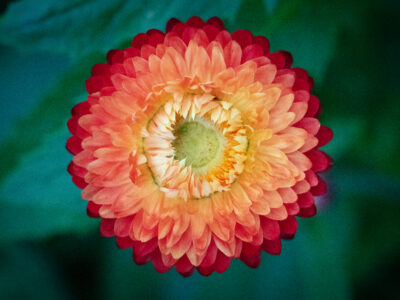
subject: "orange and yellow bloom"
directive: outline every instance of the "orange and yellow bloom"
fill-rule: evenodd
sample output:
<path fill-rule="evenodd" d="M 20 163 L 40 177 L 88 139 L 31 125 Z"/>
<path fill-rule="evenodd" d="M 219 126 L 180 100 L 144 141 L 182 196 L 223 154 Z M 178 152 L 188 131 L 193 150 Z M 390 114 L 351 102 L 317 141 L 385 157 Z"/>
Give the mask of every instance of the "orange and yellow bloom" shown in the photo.
<path fill-rule="evenodd" d="M 122 248 L 132 248 L 135 263 L 142 264 L 152 261 L 156 271 L 165 272 L 174 266 L 181 275 L 188 276 L 196 269 L 203 275 L 225 271 L 229 266 L 232 258 L 239 258 L 250 267 L 259 266 L 262 250 L 272 254 L 279 254 L 281 250 L 281 239 L 292 239 L 297 229 L 296 217 L 310 217 L 316 213 L 313 197 L 324 194 L 327 186 L 317 173 L 329 168 L 330 158 L 318 148 L 330 141 L 332 132 L 318 122 L 319 100 L 310 93 L 313 83 L 305 70 L 291 67 L 292 59 L 288 52 L 281 51 L 270 53 L 268 40 L 244 30 L 228 33 L 219 18 L 211 18 L 206 22 L 195 16 L 184 23 L 172 18 L 168 23 L 166 33 L 156 30 L 150 30 L 134 37 L 131 47 L 121 50 L 111 50 L 107 56 L 107 64 L 98 64 L 93 67 L 91 76 L 86 83 L 89 98 L 74 107 L 68 125 L 72 134 L 67 143 L 68 150 L 75 155 L 69 167 L 74 183 L 82 190 L 82 198 L 89 201 L 87 208 L 89 216 L 101 218 L 100 231 L 106 237 L 116 236 L 117 245 Z"/>

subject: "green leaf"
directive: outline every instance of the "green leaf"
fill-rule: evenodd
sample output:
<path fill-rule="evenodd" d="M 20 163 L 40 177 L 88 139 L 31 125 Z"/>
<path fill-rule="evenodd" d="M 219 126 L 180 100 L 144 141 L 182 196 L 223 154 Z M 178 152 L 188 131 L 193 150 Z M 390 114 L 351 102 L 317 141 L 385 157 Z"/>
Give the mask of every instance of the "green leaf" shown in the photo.
<path fill-rule="evenodd" d="M 71 64 L 67 56 L 61 55 L 57 55 L 46 53 L 35 53 L 28 55 L 24 55 L 14 48 L 1 46 L 0 44 L 0 68 L 3 72 L 0 72 L 0 85 L 2 89 L 0 96 L 0 111 L 5 112 L 0 119 L 0 141 L 9 137 L 12 131 L 14 123 L 25 116 L 34 109 L 37 102 L 41 100 L 43 96 L 57 81 Z M 23 67 L 23 72 L 21 72 L 21 67 Z"/>
<path fill-rule="evenodd" d="M 30 115 L 19 121 L 10 133 L 10 137 L 0 147 L 0 163 L 2 167 L 0 171 L 0 225 L 8 229 L 0 232 L 0 243 L 28 239 L 42 238 L 62 232 L 82 232 L 94 227 L 96 223 L 85 215 L 85 202 L 80 199 L 78 188 L 74 187 L 66 170 L 68 164 L 72 157 L 64 147 L 69 134 L 67 131 L 66 122 L 73 104 L 81 101 L 87 96 L 82 96 L 84 91 L 84 81 L 89 75 L 90 66 L 96 62 L 103 61 L 96 55 L 87 57 L 65 72 L 63 77 L 39 103 Z M 25 92 L 29 95 L 29 91 Z"/>
<path fill-rule="evenodd" d="M 356 148 L 360 148 L 360 145 L 364 146 L 363 139 L 367 130 L 365 120 L 357 116 L 353 116 L 352 118 L 347 118 L 344 116 L 338 116 L 334 117 L 327 117 L 326 122 L 321 123 L 325 125 L 332 129 L 334 133 L 334 136 L 331 142 L 324 146 L 323 150 L 329 153 L 333 153 L 335 156 L 335 160 L 340 160 L 348 154 L 352 152 Z"/>
<path fill-rule="evenodd" d="M 280 2 L 271 19 L 265 30 L 271 31 L 270 38 L 272 50 L 286 50 L 292 53 L 294 60 L 294 66 L 300 67 L 306 69 L 317 82 L 321 82 L 325 74 L 326 69 L 332 57 L 335 53 L 336 43 L 342 24 L 342 19 L 338 16 L 338 12 L 335 6 L 327 4 L 329 2 L 313 2 L 313 5 L 303 5 L 303 3 L 298 1 Z"/>
<path fill-rule="evenodd" d="M 353 11 L 347 8 L 352 4 L 342 4 L 340 0 L 326 1 L 311 1 L 307 3 L 299 0 L 287 1 L 255 0 L 245 0 L 242 4 L 234 24 L 229 28 L 242 28 L 250 30 L 256 35 L 261 35 L 265 36 L 270 40 L 271 46 L 271 51 L 284 50 L 288 51 L 293 55 L 294 61 L 293 65 L 307 70 L 317 83 L 321 83 L 324 78 L 326 70 L 335 54 L 339 34 L 344 27 L 348 25 L 348 19 L 359 20 L 359 14 L 357 10 Z"/>
<path fill-rule="evenodd" d="M 110 0 L 88 1 L 83 0 L 65 1 L 47 0 L 39 5 L 33 0 L 27 0 L 10 4 L 6 14 L 0 19 L 0 42 L 18 47 L 22 49 L 55 51 L 68 54 L 74 57 L 79 57 L 95 51 L 100 51 L 104 53 L 113 47 L 117 47 L 121 43 L 133 38 L 135 34 L 146 31 L 151 28 L 164 29 L 167 21 L 172 17 L 178 17 L 185 20 L 194 15 L 206 18 L 216 15 L 228 19 L 234 16 L 241 0 L 231 0 L 228 6 L 222 1 L 193 1 L 189 0 L 177 1 L 162 0 L 138 1 Z"/>
<path fill-rule="evenodd" d="M 8 229 L 0 231 L 0 243 L 25 239 L 31 240 L 37 238 L 41 238 L 64 232 L 73 232 L 82 233 L 97 226 L 97 222 L 87 217 L 86 212 L 86 202 L 80 198 L 80 190 L 74 186 L 69 175 L 65 170 L 72 156 L 65 149 L 65 142 L 70 134 L 63 128 L 46 137 L 42 142 L 42 146 L 30 153 L 24 155 L 20 161 L 18 169 L 9 175 L 2 185 L 0 193 L 0 227 Z"/>
<path fill-rule="evenodd" d="M 371 169 L 358 167 L 359 168 L 344 168 L 345 163 L 339 162 L 328 174 L 332 180 L 331 185 L 334 192 L 342 193 L 346 196 L 369 197 L 375 197 L 381 201 L 392 203 L 398 203 L 398 198 L 392 196 L 400 194 L 400 179 Z"/>
<path fill-rule="evenodd" d="M 17 122 L 14 129 L 10 131 L 10 138 L 5 141 L 0 147 L 0 163 L 2 167 L 0 171 L 0 182 L 9 175 L 12 170 L 19 162 L 20 157 L 25 154 L 41 145 L 41 142 L 49 135 L 60 128 L 66 126 L 65 120 L 69 115 L 73 105 L 84 100 L 87 96 L 80 96 L 84 94 L 84 82 L 90 75 L 91 66 L 96 63 L 105 60 L 102 56 L 93 55 L 83 59 L 69 69 L 65 71 L 65 74 L 51 90 L 45 96 L 38 104 L 32 112 L 32 113 Z M 29 96 L 29 90 L 24 90 L 28 98 Z M 21 84 L 20 89 L 24 89 L 24 85 Z M 11 97 L 9 101 L 13 101 Z"/>
<path fill-rule="evenodd" d="M 279 1 L 280 0 L 264 0 L 263 2 L 265 6 L 266 11 L 270 14 L 272 14 L 275 10 Z"/>

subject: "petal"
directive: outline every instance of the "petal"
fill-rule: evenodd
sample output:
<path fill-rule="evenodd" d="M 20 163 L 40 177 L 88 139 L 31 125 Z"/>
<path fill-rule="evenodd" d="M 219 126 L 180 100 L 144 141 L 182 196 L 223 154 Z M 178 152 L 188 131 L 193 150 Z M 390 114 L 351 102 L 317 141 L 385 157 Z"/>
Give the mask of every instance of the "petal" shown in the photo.
<path fill-rule="evenodd" d="M 276 191 L 264 191 L 263 199 L 267 202 L 270 208 L 280 208 L 283 204 L 282 198 L 281 198 L 280 194 Z"/>
<path fill-rule="evenodd" d="M 130 232 L 131 226 L 134 216 L 126 216 L 128 217 L 120 218 L 119 218 L 115 220 L 114 229 L 115 234 L 120 237 L 126 237 L 128 236 Z"/>
<path fill-rule="evenodd" d="M 262 245 L 262 249 L 266 252 L 273 255 L 279 255 L 281 252 L 281 241 L 280 239 L 276 239 L 274 240 L 264 240 L 263 244 Z"/>
<path fill-rule="evenodd" d="M 320 128 L 320 123 L 317 119 L 313 118 L 305 117 L 307 118 L 304 118 L 295 124 L 296 127 L 302 128 L 306 130 L 308 132 L 313 135 L 316 135 Z"/>
<path fill-rule="evenodd" d="M 216 27 L 220 30 L 225 30 L 225 26 L 221 19 L 217 17 L 212 17 L 208 19 L 206 23 L 210 25 L 212 25 Z"/>
<path fill-rule="evenodd" d="M 308 103 L 308 108 L 307 112 L 305 116 L 308 117 L 316 117 L 319 113 L 321 108 L 320 106 L 320 102 L 318 98 L 313 95 L 312 94 Z"/>
<path fill-rule="evenodd" d="M 148 44 L 154 47 L 155 47 L 159 44 L 163 43 L 165 35 L 161 31 L 154 29 L 147 31 L 148 39 Z"/>
<path fill-rule="evenodd" d="M 115 235 L 114 230 L 115 219 L 102 219 L 100 223 L 100 232 L 102 236 L 107 237 L 111 237 Z"/>
<path fill-rule="evenodd" d="M 202 29 L 206 34 L 208 38 L 209 41 L 213 41 L 216 37 L 220 31 L 216 26 L 210 25 L 205 25 Z"/>
<path fill-rule="evenodd" d="M 306 153 L 307 157 L 312 161 L 312 170 L 315 172 L 320 172 L 328 168 L 329 166 L 329 161 L 327 157 L 322 151 L 314 150 L 310 150 L 310 151 Z"/>
<path fill-rule="evenodd" d="M 205 24 L 205 23 L 200 17 L 194 16 L 192 17 L 191 17 L 187 20 L 186 24 L 193 27 L 198 28 L 202 28 Z"/>
<path fill-rule="evenodd" d="M 182 79 L 188 72 L 184 58 L 173 48 L 167 48 L 166 52 L 161 61 L 160 67 L 161 73 L 165 81 L 177 81 Z"/>
<path fill-rule="evenodd" d="M 309 192 L 302 194 L 298 195 L 298 200 L 297 202 L 301 209 L 302 208 L 306 208 L 311 206 L 314 205 L 314 199 L 311 192 Z"/>
<path fill-rule="evenodd" d="M 237 30 L 231 34 L 233 40 L 235 40 L 240 46 L 240 47 L 244 48 L 252 43 L 253 37 L 252 33 L 250 31 L 244 30 Z"/>
<path fill-rule="evenodd" d="M 319 196 L 324 195 L 327 191 L 327 186 L 324 180 L 318 176 L 318 178 L 319 180 L 317 185 L 311 188 L 310 192 L 311 192 L 313 196 Z"/>
<path fill-rule="evenodd" d="M 226 271 L 230 265 L 232 258 L 230 257 L 225 256 L 222 252 L 219 251 L 217 255 L 216 260 L 214 266 L 216 272 L 218 273 L 222 273 Z"/>
<path fill-rule="evenodd" d="M 243 50 L 242 59 L 241 63 L 243 63 L 247 61 L 258 57 L 263 56 L 263 51 L 262 47 L 256 44 L 246 46 Z"/>
<path fill-rule="evenodd" d="M 317 140 L 318 138 L 318 143 L 317 147 L 321 147 L 325 145 L 330 142 L 333 136 L 333 131 L 329 128 L 325 126 L 321 126 L 317 134 L 316 135 Z"/>
<path fill-rule="evenodd" d="M 260 217 L 260 225 L 262 229 L 264 238 L 269 240 L 273 240 L 277 239 L 280 235 L 280 229 L 278 221 L 270 219 L 271 218 L 265 217 Z"/>
<path fill-rule="evenodd" d="M 166 25 L 166 32 L 170 32 L 176 24 L 181 23 L 182 22 L 178 19 L 176 18 L 173 18 L 169 19 L 169 20 Z"/>
<path fill-rule="evenodd" d="M 279 194 L 283 201 L 283 203 L 291 203 L 296 202 L 296 201 L 298 197 L 295 191 L 291 188 L 281 188 L 279 189 L 278 190 Z"/>
<path fill-rule="evenodd" d="M 162 260 L 161 255 L 159 251 L 157 251 L 155 255 L 153 257 L 153 265 L 156 271 L 160 273 L 164 273 L 168 271 L 171 268 L 169 267 L 164 265 L 163 261 Z"/>
<path fill-rule="evenodd" d="M 276 52 L 270 53 L 266 56 L 271 60 L 271 63 L 275 64 L 278 69 L 286 68 L 290 67 L 293 61 L 293 59 L 290 53 L 286 51 L 278 51 Z"/>
<path fill-rule="evenodd" d="M 298 228 L 296 219 L 294 216 L 290 216 L 285 220 L 279 222 L 279 223 L 281 234 L 281 238 L 288 239 L 292 239 L 294 236 Z"/>
<path fill-rule="evenodd" d="M 125 249 L 132 248 L 134 244 L 134 241 L 131 240 L 130 237 L 123 237 L 117 236 L 116 239 L 116 243 L 118 248 Z"/>
<path fill-rule="evenodd" d="M 291 216 L 295 215 L 299 213 L 300 207 L 297 203 L 285 203 L 284 205 L 289 216 Z"/>
<path fill-rule="evenodd" d="M 194 266 L 192 265 L 187 257 L 188 256 L 184 256 L 180 259 L 179 259 L 175 265 L 176 270 L 183 276 L 186 277 L 191 276 L 194 271 Z"/>
<path fill-rule="evenodd" d="M 227 67 L 236 67 L 240 65 L 242 57 L 242 50 L 240 46 L 237 42 L 233 41 L 231 41 L 225 46 L 224 51 L 225 62 Z"/>
<path fill-rule="evenodd" d="M 145 33 L 139 33 L 133 38 L 132 42 L 132 46 L 138 49 L 139 49 L 145 44 L 148 42 L 148 35 Z"/>
<path fill-rule="evenodd" d="M 269 213 L 267 217 L 274 220 L 283 220 L 287 218 L 288 217 L 288 213 L 285 207 L 283 205 L 278 208 L 271 208 L 271 212 Z"/>
<path fill-rule="evenodd" d="M 92 218 L 100 218 L 99 211 L 101 207 L 101 206 L 94 203 L 90 201 L 89 200 L 87 207 L 87 215 Z"/>
<path fill-rule="evenodd" d="M 252 268 L 256 268 L 260 265 L 261 261 L 261 251 L 258 251 L 258 252 L 252 255 L 247 255 L 243 253 L 241 254 L 240 258 L 247 266 Z"/>
<path fill-rule="evenodd" d="M 70 153 L 75 155 L 82 151 L 83 149 L 81 145 L 82 140 L 78 137 L 76 136 L 72 136 L 67 140 L 66 147 L 67 149 Z"/>
<path fill-rule="evenodd" d="M 276 66 L 272 64 L 268 64 L 258 68 L 255 74 L 255 78 L 254 79 L 265 85 L 268 85 L 272 83 L 275 78 L 277 70 Z"/>
<path fill-rule="evenodd" d="M 300 217 L 306 218 L 311 217 L 315 215 L 317 210 L 316 211 L 316 207 L 317 206 L 313 205 L 310 207 L 306 208 L 302 208 L 298 214 L 299 218 Z"/>
<path fill-rule="evenodd" d="M 263 36 L 254 36 L 252 41 L 254 45 L 255 44 L 260 45 L 262 49 L 265 56 L 269 52 L 270 46 L 268 39 Z"/>

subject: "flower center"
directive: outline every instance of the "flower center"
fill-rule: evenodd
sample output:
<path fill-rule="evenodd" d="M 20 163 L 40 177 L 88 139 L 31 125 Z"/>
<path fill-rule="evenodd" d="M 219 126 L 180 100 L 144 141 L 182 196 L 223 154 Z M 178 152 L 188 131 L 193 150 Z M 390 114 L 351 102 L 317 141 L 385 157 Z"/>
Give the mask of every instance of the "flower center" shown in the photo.
<path fill-rule="evenodd" d="M 225 191 L 229 190 L 231 185 L 243 171 L 248 143 L 246 130 L 243 126 L 240 112 L 229 103 L 217 100 L 214 96 L 207 94 L 202 95 L 185 95 L 181 97 L 177 96 L 160 108 L 142 132 L 144 150 L 150 170 L 156 183 L 168 198 L 196 199 L 210 196 L 212 193 Z"/>
<path fill-rule="evenodd" d="M 223 158 L 224 138 L 218 129 L 210 122 L 204 119 L 200 119 L 193 120 L 187 120 L 180 122 L 174 131 L 175 140 L 171 143 L 175 151 L 174 159 L 180 161 L 185 160 L 185 166 L 192 166 L 193 170 L 199 173 L 203 173 L 208 169 L 215 167 L 221 160 Z"/>

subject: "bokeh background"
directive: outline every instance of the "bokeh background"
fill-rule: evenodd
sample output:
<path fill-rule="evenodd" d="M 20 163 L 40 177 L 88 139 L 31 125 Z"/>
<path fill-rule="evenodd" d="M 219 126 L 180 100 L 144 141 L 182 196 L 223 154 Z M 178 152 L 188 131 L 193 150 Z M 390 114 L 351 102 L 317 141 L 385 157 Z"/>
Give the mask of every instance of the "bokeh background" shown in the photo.
<path fill-rule="evenodd" d="M 398 297 L 400 261 L 400 143 L 399 40 L 400 16 L 399 1 L 333 0 L 328 1 L 246 0 L 215 1 L 168 0 L 130 1 L 90 0 L 25 0 L 1 2 L 0 31 L 0 299 L 7 299 L 244 299 L 393 299 Z M 284 242 L 281 256 L 264 255 L 259 269 L 252 269 L 235 260 L 227 272 L 204 278 L 196 273 L 190 278 L 182 278 L 174 269 L 165 274 L 157 274 L 151 265 L 137 266 L 132 262 L 130 250 L 118 250 L 113 240 L 100 237 L 98 230 L 99 221 L 86 217 L 86 202 L 80 199 L 80 190 L 73 185 L 66 170 L 71 157 L 64 148 L 68 135 L 66 124 L 72 105 L 85 99 L 84 83 L 94 63 L 103 62 L 108 49 L 127 47 L 134 35 L 150 28 L 164 29 L 166 21 L 173 16 L 185 20 L 194 14 L 206 18 L 216 15 L 222 18 L 230 31 L 247 29 L 269 38 L 272 50 L 289 50 L 294 56 L 294 65 L 307 69 L 315 80 L 315 92 L 323 104 L 322 123 L 334 130 L 334 140 L 324 148 L 335 160 L 334 168 L 325 176 L 329 184 L 329 194 L 318 200 L 318 214 L 314 218 L 300 220 L 298 233 L 293 241 Z"/>

